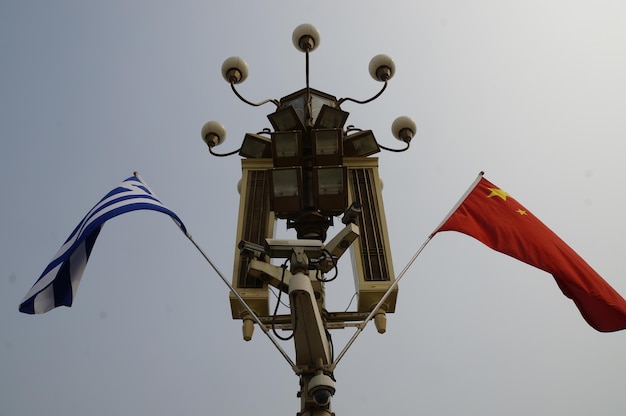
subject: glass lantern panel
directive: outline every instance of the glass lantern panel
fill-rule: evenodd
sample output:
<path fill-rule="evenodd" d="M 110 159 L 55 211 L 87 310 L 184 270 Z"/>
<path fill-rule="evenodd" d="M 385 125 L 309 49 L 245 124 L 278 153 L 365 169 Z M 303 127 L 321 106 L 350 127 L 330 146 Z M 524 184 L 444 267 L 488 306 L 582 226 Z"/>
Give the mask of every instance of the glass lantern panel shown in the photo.
<path fill-rule="evenodd" d="M 331 168 L 321 168 L 317 170 L 318 178 L 318 195 L 336 195 L 344 192 L 343 171 L 343 167 L 335 167 Z"/>
<path fill-rule="evenodd" d="M 295 169 L 282 169 L 278 170 L 272 170 L 273 180 L 273 184 L 274 196 L 278 197 L 293 196 L 298 196 L 298 171 Z"/>

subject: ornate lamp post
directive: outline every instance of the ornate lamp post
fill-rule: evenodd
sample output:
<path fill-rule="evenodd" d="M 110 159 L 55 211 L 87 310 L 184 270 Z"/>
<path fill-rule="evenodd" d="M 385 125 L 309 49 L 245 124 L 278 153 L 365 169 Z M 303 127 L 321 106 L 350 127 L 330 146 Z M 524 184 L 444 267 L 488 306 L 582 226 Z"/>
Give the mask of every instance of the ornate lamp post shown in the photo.
<path fill-rule="evenodd" d="M 388 148 L 378 143 L 372 131 L 345 125 L 349 114 L 340 107 L 347 102 L 365 104 L 379 97 L 396 71 L 394 61 L 386 55 L 377 55 L 369 63 L 371 77 L 384 84 L 379 92 L 369 99 L 338 98 L 309 86 L 309 54 L 319 46 L 320 36 L 315 26 L 304 24 L 296 27 L 292 38 L 294 46 L 306 55 L 306 87 L 278 100 L 270 99 L 257 103 L 246 100 L 235 88 L 247 78 L 248 66 L 242 58 L 230 57 L 222 64 L 222 75 L 239 99 L 252 106 L 275 105 L 275 111 L 267 116 L 273 129 L 266 128 L 257 133 L 246 133 L 239 149 L 225 153 L 215 153 L 214 148 L 224 142 L 226 130 L 220 122 L 212 121 L 205 124 L 201 133 L 212 155 L 221 157 L 237 154 L 243 157 L 237 239 L 230 304 L 233 318 L 243 320 L 243 339 L 250 340 L 256 323 L 274 342 L 300 378 L 301 415 L 331 415 L 330 398 L 335 392 L 333 371 L 338 361 L 334 359 L 330 330 L 354 326 L 362 330 L 369 319 L 374 319 L 378 332 L 386 332 L 386 313 L 394 313 L 397 294 L 378 172 L 378 159 L 371 156 L 383 150 L 398 152 L 407 150 L 416 131 L 416 124 L 409 117 L 399 117 L 392 124 L 392 134 L 405 145 L 399 149 Z M 325 303 L 326 285 L 337 277 L 336 263 L 348 248 L 352 249 L 355 284 L 358 297 L 356 311 L 340 312 L 327 311 Z M 289 295 L 290 315 L 280 315 L 269 307 L 269 286 Z M 294 228 L 297 234 L 297 240 L 276 240 L 273 236 L 276 220 L 285 220 L 287 229 Z M 293 363 L 269 334 L 269 327 L 280 340 L 294 340 L 296 357 Z M 326 243 L 328 230 L 339 215 L 344 228 Z M 292 336 L 284 338 L 277 334 L 276 328 L 291 330 Z M 286 259 L 282 267 L 269 263 L 272 258 Z"/>

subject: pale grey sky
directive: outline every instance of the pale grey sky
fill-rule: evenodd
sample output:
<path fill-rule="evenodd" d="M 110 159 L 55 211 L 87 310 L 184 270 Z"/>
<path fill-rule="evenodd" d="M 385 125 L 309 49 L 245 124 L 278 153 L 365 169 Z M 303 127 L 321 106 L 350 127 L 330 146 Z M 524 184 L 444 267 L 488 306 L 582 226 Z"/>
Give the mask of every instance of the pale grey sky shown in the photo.
<path fill-rule="evenodd" d="M 59 308 L 39 317 L 19 314 L 18 304 L 77 223 L 102 196 L 137 169 L 167 206 L 174 210 L 225 274 L 232 272 L 240 164 L 238 158 L 211 158 L 198 133 L 206 120 L 218 119 L 230 132 L 221 150 L 236 149 L 245 133 L 268 127 L 269 107 L 251 108 L 238 100 L 220 76 L 221 62 L 233 54 L 246 58 L 251 74 L 239 90 L 252 101 L 281 97 L 304 87 L 304 56 L 291 45 L 291 33 L 299 23 L 313 23 L 321 31 L 322 43 L 311 56 L 311 87 L 342 97 L 368 98 L 380 88 L 366 73 L 370 57 L 383 52 L 393 56 L 398 70 L 383 97 L 365 106 L 345 103 L 350 125 L 373 130 L 384 145 L 396 146 L 388 128 L 399 114 L 414 117 L 420 129 L 408 153 L 379 155 L 395 270 L 399 272 L 481 170 L 558 233 L 620 293 L 626 295 L 624 163 L 626 131 L 626 4 L 619 1 L 386 1 L 303 2 L 115 1 L 102 2 L 6 0 L 0 3 L 0 123 L 3 132 L 0 179 L 3 195 L 0 222 L 0 416 L 45 415 L 245 415 L 295 414 L 299 409 L 297 377 L 259 330 L 249 344 L 242 341 L 240 323 L 229 318 L 228 290 L 171 221 L 161 213 L 129 213 L 106 224 L 96 244 L 73 308 Z M 571 301 L 563 296 L 550 275 L 495 252 L 468 237 L 453 232 L 436 236 L 401 282 L 397 313 L 388 317 L 388 332 L 382 336 L 369 326 L 338 366 L 333 409 L 338 416 L 387 414 L 486 415 L 622 415 L 626 406 L 624 391 L 626 332 L 602 334 L 588 326 Z M 327 290 L 331 309 L 345 309 L 352 294 L 352 276 L 345 271 Z M 334 331 L 335 349 L 340 349 L 353 331 Z M 340 272 L 348 269 L 348 259 L 342 259 Z"/>

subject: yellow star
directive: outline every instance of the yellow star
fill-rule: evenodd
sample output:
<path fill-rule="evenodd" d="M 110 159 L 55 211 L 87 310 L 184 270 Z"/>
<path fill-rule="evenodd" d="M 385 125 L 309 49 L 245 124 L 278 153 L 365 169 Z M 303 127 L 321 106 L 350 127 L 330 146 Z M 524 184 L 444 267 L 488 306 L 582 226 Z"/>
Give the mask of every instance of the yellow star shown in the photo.
<path fill-rule="evenodd" d="M 492 192 L 486 197 L 490 198 L 495 196 L 499 197 L 505 201 L 506 201 L 507 196 L 509 196 L 506 192 L 501 189 L 495 188 L 487 188 Z"/>
<path fill-rule="evenodd" d="M 527 215 L 527 211 L 521 209 L 517 209 L 519 210 L 516 210 L 516 212 L 523 216 L 523 215 Z"/>

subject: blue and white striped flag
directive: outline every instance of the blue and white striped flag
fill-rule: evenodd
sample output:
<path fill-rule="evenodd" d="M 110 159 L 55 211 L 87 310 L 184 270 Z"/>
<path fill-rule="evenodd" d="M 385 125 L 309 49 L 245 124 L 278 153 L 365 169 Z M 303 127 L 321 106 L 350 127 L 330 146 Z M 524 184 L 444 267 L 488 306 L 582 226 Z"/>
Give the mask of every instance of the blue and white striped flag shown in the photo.
<path fill-rule="evenodd" d="M 89 257 L 98 235 L 104 223 L 111 218 L 130 211 L 145 209 L 159 211 L 169 215 L 184 233 L 188 235 L 185 226 L 177 215 L 162 204 L 141 180 L 136 173 L 109 193 L 95 205 L 74 230 L 37 281 L 26 295 L 19 308 L 21 312 L 31 314 L 44 313 L 58 306 L 71 306 Z"/>

